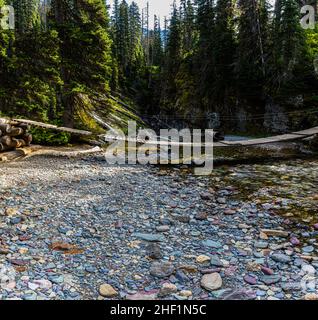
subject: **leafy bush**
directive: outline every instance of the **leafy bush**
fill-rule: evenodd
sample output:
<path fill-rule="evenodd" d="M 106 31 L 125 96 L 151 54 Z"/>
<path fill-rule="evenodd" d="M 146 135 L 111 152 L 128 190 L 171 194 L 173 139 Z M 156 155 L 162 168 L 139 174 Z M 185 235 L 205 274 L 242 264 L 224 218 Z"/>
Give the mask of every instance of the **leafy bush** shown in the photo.
<path fill-rule="evenodd" d="M 54 132 L 54 131 L 41 128 L 31 128 L 30 131 L 33 137 L 33 143 L 35 144 L 48 145 L 65 145 L 69 143 L 71 138 L 70 134 L 62 132 Z"/>

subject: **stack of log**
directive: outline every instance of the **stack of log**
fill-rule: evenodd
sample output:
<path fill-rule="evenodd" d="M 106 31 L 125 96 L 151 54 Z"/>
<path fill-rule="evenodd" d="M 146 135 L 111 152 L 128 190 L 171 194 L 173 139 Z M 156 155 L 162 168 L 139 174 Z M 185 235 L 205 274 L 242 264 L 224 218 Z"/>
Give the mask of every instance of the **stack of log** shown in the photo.
<path fill-rule="evenodd" d="M 28 131 L 28 124 L 19 123 L 14 121 L 4 119 L 0 119 L 0 152 L 2 151 L 13 150 L 17 148 L 26 147 L 24 146 L 29 146 L 32 141 L 32 135 Z"/>

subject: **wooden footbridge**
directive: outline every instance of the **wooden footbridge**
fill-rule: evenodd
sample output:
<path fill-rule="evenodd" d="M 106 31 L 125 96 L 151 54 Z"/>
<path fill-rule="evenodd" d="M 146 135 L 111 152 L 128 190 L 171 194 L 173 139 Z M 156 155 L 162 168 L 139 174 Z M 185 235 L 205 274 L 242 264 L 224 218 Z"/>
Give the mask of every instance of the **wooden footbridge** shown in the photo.
<path fill-rule="evenodd" d="M 114 129 L 111 134 L 99 135 L 99 140 L 105 142 L 112 142 L 116 141 L 129 142 L 135 144 L 144 144 L 168 148 L 173 146 L 186 147 L 202 147 L 213 146 L 213 148 L 234 148 L 246 147 L 284 142 L 290 142 L 318 136 L 318 127 L 314 127 L 306 130 L 285 134 L 264 138 L 253 139 L 240 141 L 220 141 L 200 144 L 174 141 L 171 141 L 165 137 L 158 137 L 158 140 L 153 140 L 129 138 L 115 133 Z M 32 145 L 10 151 L 0 153 L 0 161 L 8 161 L 23 158 L 34 155 L 42 155 L 40 154 L 59 156 L 71 157 L 86 154 L 90 154 L 103 152 L 102 148 L 98 147 L 90 148 L 85 147 L 76 149 L 68 148 L 61 149 L 56 150 L 56 148 Z M 89 137 L 94 135 L 89 131 L 75 129 L 57 126 L 25 119 L 16 119 L 10 120 L 4 119 L 0 119 L 0 123 L 11 123 L 20 124 L 47 129 L 59 132 L 65 132 L 74 135 Z"/>
<path fill-rule="evenodd" d="M 234 147 L 244 147 L 260 145 L 277 143 L 284 142 L 290 142 L 312 137 L 313 136 L 318 135 L 318 127 L 314 127 L 309 129 L 296 132 L 292 132 L 287 134 L 278 135 L 270 137 L 253 139 L 238 141 L 222 141 L 214 142 L 213 145 L 214 148 Z M 161 146 L 168 146 L 179 145 L 180 147 L 185 146 L 196 146 L 196 143 L 188 143 L 169 141 L 165 138 L 158 137 L 158 141 L 150 141 L 143 139 L 124 138 L 121 136 L 113 133 L 98 136 L 105 142 L 122 141 L 137 143 L 144 143 L 156 145 Z M 32 126 L 39 127 L 56 131 L 69 133 L 74 135 L 85 136 L 90 136 L 94 134 L 89 131 L 74 129 L 72 128 L 60 127 L 53 125 L 34 121 L 25 119 L 13 119 L 13 121 L 18 123 L 25 124 Z"/>
<path fill-rule="evenodd" d="M 318 135 L 318 127 L 313 128 L 301 131 L 269 137 L 238 141 L 219 141 L 207 144 L 205 143 L 200 144 L 196 143 L 192 143 L 172 141 L 167 141 L 166 137 L 163 138 L 159 136 L 157 141 L 151 141 L 144 139 L 139 139 L 125 138 L 121 136 L 117 136 L 113 134 L 109 135 L 105 135 L 101 136 L 103 140 L 107 142 L 118 141 L 124 141 L 134 143 L 147 143 L 148 145 L 167 146 L 165 147 L 174 146 L 192 146 L 203 147 L 209 145 L 215 148 L 236 147 L 245 147 L 261 145 L 277 143 L 284 142 L 291 142 L 308 138 Z"/>

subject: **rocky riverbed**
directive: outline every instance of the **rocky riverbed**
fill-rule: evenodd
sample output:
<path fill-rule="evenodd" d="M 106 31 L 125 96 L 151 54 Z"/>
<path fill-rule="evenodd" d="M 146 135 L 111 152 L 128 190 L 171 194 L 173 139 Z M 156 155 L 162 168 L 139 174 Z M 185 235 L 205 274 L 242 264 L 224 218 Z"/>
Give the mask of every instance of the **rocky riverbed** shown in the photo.
<path fill-rule="evenodd" d="M 41 157 L 0 165 L 0 299 L 158 299 L 259 299 L 272 300 L 295 299 L 318 299 L 318 188 L 318 160 L 297 160 L 261 165 L 242 165 L 216 168 L 211 177 L 198 177 L 182 169 L 165 169 L 143 166 L 110 166 L 100 157 L 89 157 L 76 160 L 56 158 Z"/>

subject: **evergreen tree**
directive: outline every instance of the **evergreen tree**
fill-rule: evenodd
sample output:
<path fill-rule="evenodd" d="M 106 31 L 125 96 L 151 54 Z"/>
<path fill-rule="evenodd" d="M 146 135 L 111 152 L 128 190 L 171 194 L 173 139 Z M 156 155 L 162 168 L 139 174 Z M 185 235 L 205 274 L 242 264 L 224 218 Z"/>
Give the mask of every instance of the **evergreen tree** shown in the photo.
<path fill-rule="evenodd" d="M 39 20 L 40 18 L 38 9 L 39 7 L 40 1 L 38 0 L 12 0 L 12 4 L 15 10 L 15 19 L 16 29 L 18 33 L 22 33 L 25 32 L 30 31 L 35 28 L 33 27 L 39 26 Z"/>
<path fill-rule="evenodd" d="M 197 0 L 197 27 L 199 32 L 199 36 L 196 57 L 197 93 L 201 103 L 201 108 L 208 110 L 213 109 L 211 86 L 211 82 L 214 82 L 215 76 L 215 54 L 214 50 L 215 46 L 214 32 L 215 28 L 215 15 L 214 0 Z"/>
<path fill-rule="evenodd" d="M 160 22 L 160 21 L 156 15 L 154 17 L 154 21 L 153 42 L 152 54 L 153 58 L 152 61 L 153 65 L 161 67 L 163 60 L 163 55 L 162 36 Z"/>
<path fill-rule="evenodd" d="M 234 0 L 219 0 L 216 7 L 215 30 L 214 34 L 215 40 L 214 39 L 215 47 L 214 45 L 215 61 L 215 76 L 211 90 L 213 91 L 213 100 L 219 105 L 226 105 L 230 103 L 228 100 L 232 98 L 235 85 L 234 67 L 235 63 L 236 41 L 235 41 L 234 8 Z"/>
<path fill-rule="evenodd" d="M 109 24 L 108 15 L 103 0 L 81 0 L 74 1 L 53 0 L 52 21 L 54 27 L 58 32 L 61 43 L 61 75 L 64 84 L 59 95 L 64 109 L 63 121 L 66 126 L 73 126 L 74 122 L 74 116 L 78 106 L 83 101 L 79 98 L 81 93 L 90 93 L 91 90 L 95 91 L 108 92 L 112 73 L 111 42 L 108 34 L 109 28 Z"/>
<path fill-rule="evenodd" d="M 129 73 L 128 75 L 131 80 L 135 80 L 143 74 L 145 62 L 145 58 L 142 43 L 142 30 L 140 13 L 138 5 L 133 1 L 129 7 L 129 35 L 130 40 L 129 45 L 129 55 L 128 59 L 129 63 Z"/>
<path fill-rule="evenodd" d="M 272 66 L 272 83 L 275 88 L 279 88 L 288 82 L 290 83 L 294 75 L 295 70 L 305 56 L 306 46 L 305 33 L 299 22 L 300 18 L 300 13 L 299 6 L 296 0 L 277 0 L 275 8 L 275 15 L 273 31 Z"/>
<path fill-rule="evenodd" d="M 237 56 L 237 75 L 239 94 L 252 97 L 261 95 L 265 79 L 266 74 L 265 45 L 267 37 L 267 25 L 266 12 L 267 8 L 265 4 L 264 0 L 239 0 L 238 4 L 240 12 L 239 21 L 238 47 Z"/>
<path fill-rule="evenodd" d="M 177 8 L 176 2 L 173 2 L 173 8 L 170 23 L 166 52 L 165 66 L 163 75 L 164 79 L 163 88 L 161 99 L 161 103 L 167 110 L 174 109 L 177 90 L 175 80 L 175 76 L 178 72 L 180 66 L 181 56 L 181 40 L 182 42 L 180 31 L 181 31 L 180 20 L 179 12 Z"/>
<path fill-rule="evenodd" d="M 195 48 L 196 42 L 196 34 L 195 17 L 195 13 L 193 4 L 191 0 L 181 0 L 180 3 L 181 28 L 182 38 L 183 38 L 182 42 L 182 46 L 183 54 L 185 54 L 192 53 Z"/>

